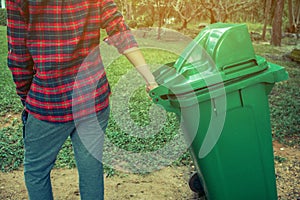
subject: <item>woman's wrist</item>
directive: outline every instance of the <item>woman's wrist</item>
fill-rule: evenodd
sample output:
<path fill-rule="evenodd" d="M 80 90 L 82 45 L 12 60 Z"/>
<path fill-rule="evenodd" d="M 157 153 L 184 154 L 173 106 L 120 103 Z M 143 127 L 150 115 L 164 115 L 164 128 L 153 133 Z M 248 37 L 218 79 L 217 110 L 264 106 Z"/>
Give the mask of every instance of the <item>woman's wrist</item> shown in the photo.
<path fill-rule="evenodd" d="M 145 81 L 147 85 L 152 85 L 156 84 L 155 78 L 154 77 L 147 64 L 144 64 L 140 66 L 136 66 L 136 70 L 141 74 Z"/>

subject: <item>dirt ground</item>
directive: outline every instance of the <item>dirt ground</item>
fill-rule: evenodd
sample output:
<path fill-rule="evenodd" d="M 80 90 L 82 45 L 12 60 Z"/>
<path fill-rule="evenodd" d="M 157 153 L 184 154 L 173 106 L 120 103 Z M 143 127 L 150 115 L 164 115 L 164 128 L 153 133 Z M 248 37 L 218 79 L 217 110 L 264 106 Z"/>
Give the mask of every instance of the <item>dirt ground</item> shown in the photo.
<path fill-rule="evenodd" d="M 138 200 L 147 199 L 155 200 L 162 199 L 190 199 L 194 196 L 190 190 L 184 177 L 187 172 L 185 168 L 176 168 L 169 167 L 152 173 L 148 175 L 122 174 L 123 175 L 105 178 L 105 199 L 111 200 L 130 199 Z M 55 169 L 52 173 L 52 180 L 54 196 L 56 200 L 80 200 L 79 196 L 77 174 L 77 169 Z M 25 186 L 23 180 L 23 171 L 14 171 L 9 173 L 1 173 L 0 184 L 0 200 L 22 200 L 27 199 Z"/>
<path fill-rule="evenodd" d="M 105 199 L 112 200 L 120 200 L 124 199 L 137 200 L 180 200 L 197 199 L 196 195 L 191 191 L 188 185 L 189 176 L 191 169 L 188 167 L 167 167 L 161 170 L 151 173 L 147 175 L 123 174 L 116 176 L 105 178 Z M 277 156 L 275 163 L 277 182 L 277 186 L 279 199 L 290 200 L 300 200 L 300 149 L 285 146 L 274 141 L 274 155 Z M 55 169 L 52 173 L 52 180 L 54 196 L 56 200 L 78 200 L 79 198 L 77 174 L 77 169 Z M 0 200 L 23 200 L 27 199 L 26 191 L 23 180 L 23 172 L 23 170 L 6 173 L 0 173 Z"/>

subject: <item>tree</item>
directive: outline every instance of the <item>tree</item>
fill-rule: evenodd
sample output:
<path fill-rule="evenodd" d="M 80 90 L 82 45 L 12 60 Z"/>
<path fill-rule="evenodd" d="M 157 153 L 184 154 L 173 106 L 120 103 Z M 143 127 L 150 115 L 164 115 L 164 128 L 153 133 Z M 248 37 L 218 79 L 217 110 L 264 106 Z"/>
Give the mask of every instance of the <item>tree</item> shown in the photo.
<path fill-rule="evenodd" d="M 295 20 L 297 25 L 299 25 L 300 23 L 300 0 L 296 0 L 295 7 Z"/>
<path fill-rule="evenodd" d="M 299 23 L 300 13 L 299 14 L 300 8 L 300 0 L 296 0 L 294 4 L 293 0 L 288 0 L 288 12 L 289 24 L 288 31 L 292 33 L 296 33 L 298 31 L 297 28 L 297 24 Z"/>
<path fill-rule="evenodd" d="M 269 21 L 270 17 L 269 16 L 271 7 L 272 5 L 272 0 L 266 0 L 265 3 L 264 19 L 264 23 L 262 35 L 262 39 L 265 40 L 266 32 L 267 24 L 268 26 L 270 19 Z"/>
<path fill-rule="evenodd" d="M 155 0 L 154 2 L 154 6 L 156 10 L 156 13 L 158 17 L 158 27 L 160 28 L 164 24 L 164 20 L 169 14 L 171 10 L 171 0 Z"/>
<path fill-rule="evenodd" d="M 288 31 L 293 33 L 294 32 L 296 31 L 296 26 L 294 18 L 293 7 L 293 2 L 292 0 L 288 0 L 288 12 L 289 24 Z"/>
<path fill-rule="evenodd" d="M 140 5 L 147 5 L 152 8 L 151 10 L 153 11 L 152 15 L 153 19 L 158 21 L 158 30 L 157 39 L 160 39 L 161 37 L 161 27 L 162 27 L 164 23 L 164 19 L 168 17 L 172 9 L 170 8 L 172 8 L 171 4 L 172 0 L 145 0 L 141 2 L 140 1 Z M 151 4 L 151 6 L 148 5 Z M 155 17 L 156 15 L 156 19 Z"/>
<path fill-rule="evenodd" d="M 136 20 L 138 8 L 140 6 L 140 2 L 137 0 L 114 0 L 114 1 L 117 5 L 119 10 L 125 18 L 127 20 Z"/>
<path fill-rule="evenodd" d="M 243 2 L 237 1 L 233 1 L 229 0 L 225 1 L 217 0 L 201 0 L 200 2 L 203 7 L 208 11 L 208 15 L 210 18 L 210 23 L 223 22 L 225 22 L 228 18 L 232 14 L 242 10 L 244 11 L 252 8 L 254 4 L 255 1 L 241 1 Z"/>
<path fill-rule="evenodd" d="M 182 23 L 182 25 L 180 29 L 186 29 L 189 22 L 202 14 L 201 10 L 203 10 L 203 7 L 199 6 L 199 0 L 177 0 L 172 2 L 172 6 L 179 16 Z"/>
<path fill-rule="evenodd" d="M 272 32 L 271 45 L 277 46 L 281 46 L 282 30 L 282 19 L 284 7 L 284 0 L 278 0 L 276 5 L 274 19 L 273 18 L 272 28 Z"/>

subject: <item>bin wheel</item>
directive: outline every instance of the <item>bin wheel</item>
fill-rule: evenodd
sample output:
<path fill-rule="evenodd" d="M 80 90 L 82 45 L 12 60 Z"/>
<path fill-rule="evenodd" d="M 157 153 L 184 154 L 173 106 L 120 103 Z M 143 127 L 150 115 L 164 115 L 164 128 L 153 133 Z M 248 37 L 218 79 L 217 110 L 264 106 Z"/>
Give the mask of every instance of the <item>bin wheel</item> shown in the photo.
<path fill-rule="evenodd" d="M 201 197 L 205 196 L 205 194 L 204 189 L 197 172 L 194 172 L 191 176 L 189 180 L 189 186 L 191 190 L 199 195 L 199 197 Z"/>

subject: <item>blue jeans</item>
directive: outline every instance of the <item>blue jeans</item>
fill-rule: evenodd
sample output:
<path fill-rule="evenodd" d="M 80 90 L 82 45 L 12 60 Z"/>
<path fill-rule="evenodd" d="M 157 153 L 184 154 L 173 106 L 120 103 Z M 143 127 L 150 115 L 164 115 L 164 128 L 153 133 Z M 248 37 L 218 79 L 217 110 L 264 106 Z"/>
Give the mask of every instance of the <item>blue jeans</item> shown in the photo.
<path fill-rule="evenodd" d="M 81 199 L 86 200 L 100 200 L 104 199 L 104 187 L 102 157 L 102 151 L 104 139 L 104 133 L 107 126 L 109 115 L 109 108 L 97 113 L 97 117 L 81 120 L 75 123 L 74 122 L 62 123 L 50 123 L 36 119 L 36 118 L 29 114 L 27 119 L 23 121 L 25 125 L 24 130 L 24 147 L 25 151 L 24 160 L 24 170 L 25 182 L 30 200 L 52 200 L 53 198 L 50 176 L 50 173 L 54 165 L 58 153 L 67 138 L 70 136 L 73 148 L 79 176 L 79 187 Z M 99 124 L 103 131 L 103 132 L 96 131 Z"/>

